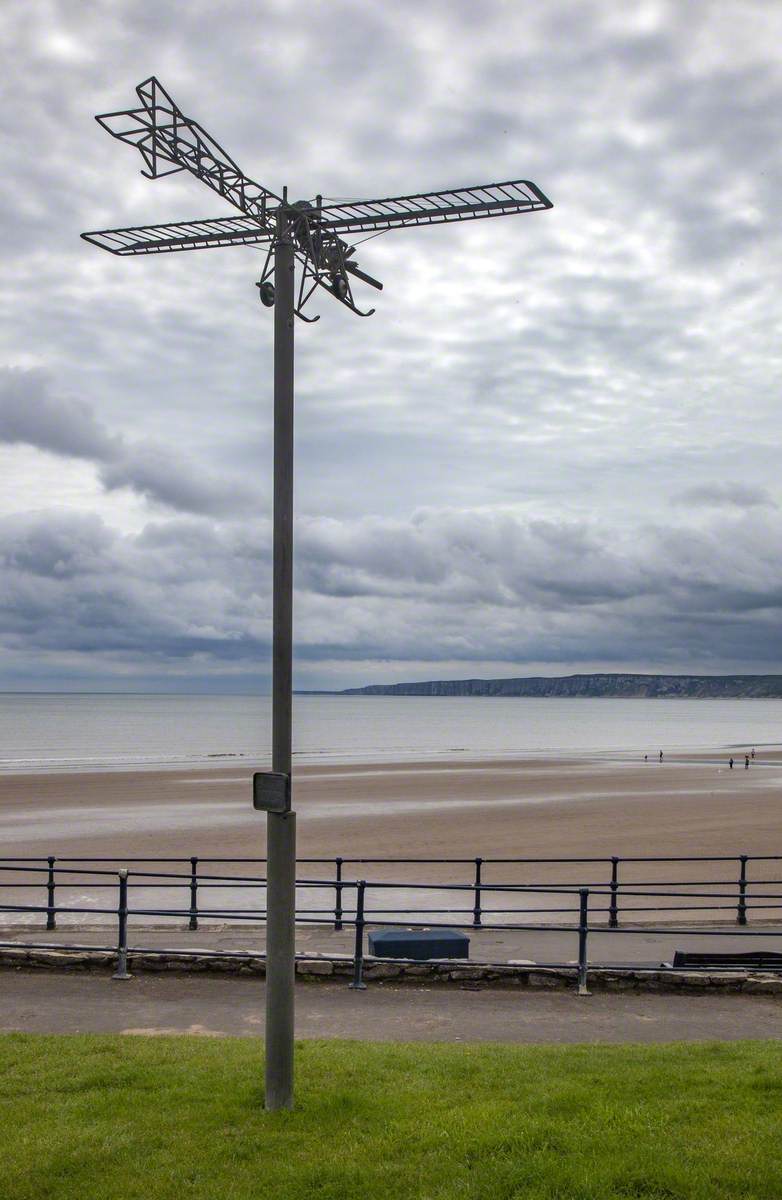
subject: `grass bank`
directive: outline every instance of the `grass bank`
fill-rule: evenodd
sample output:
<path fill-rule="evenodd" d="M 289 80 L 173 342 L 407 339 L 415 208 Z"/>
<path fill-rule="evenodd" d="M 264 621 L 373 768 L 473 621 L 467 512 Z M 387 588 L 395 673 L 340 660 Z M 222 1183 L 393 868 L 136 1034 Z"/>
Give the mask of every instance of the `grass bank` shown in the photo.
<path fill-rule="evenodd" d="M 259 1045 L 248 1039 L 221 1039 L 6 1035 L 0 1038 L 0 1192 L 4 1200 L 321 1200 L 459 1200 L 665 1198 L 782 1198 L 782 1044 L 758 1042 L 656 1046 L 517 1047 L 306 1042 L 298 1047 L 296 1112 L 264 1115 Z"/>

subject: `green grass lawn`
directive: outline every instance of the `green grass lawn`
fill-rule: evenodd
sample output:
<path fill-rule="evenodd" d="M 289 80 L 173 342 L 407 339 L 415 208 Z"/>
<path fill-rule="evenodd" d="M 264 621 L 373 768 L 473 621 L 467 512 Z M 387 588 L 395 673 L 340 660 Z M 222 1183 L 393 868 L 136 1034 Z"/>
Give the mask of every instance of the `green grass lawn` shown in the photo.
<path fill-rule="evenodd" d="M 606 1200 L 617 1198 L 782 1198 L 782 1043 L 760 1042 L 656 1046 L 517 1047 L 491 1045 L 371 1044 L 335 1041 L 302 1043 L 297 1056 L 297 1109 L 290 1113 L 263 1113 L 261 1046 L 249 1039 L 221 1039 L 7 1035 L 0 1037 L 0 1195 L 3 1200 L 259 1200 L 311 1198 L 346 1200 L 428 1198 L 507 1200 L 512 1197 Z"/>

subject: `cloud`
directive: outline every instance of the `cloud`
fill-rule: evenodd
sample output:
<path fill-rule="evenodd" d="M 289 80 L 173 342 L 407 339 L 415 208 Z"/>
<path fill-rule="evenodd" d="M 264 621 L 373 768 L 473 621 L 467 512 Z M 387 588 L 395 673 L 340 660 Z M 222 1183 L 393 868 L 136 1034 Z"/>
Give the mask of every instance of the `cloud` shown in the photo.
<path fill-rule="evenodd" d="M 300 686 L 313 685 L 322 662 L 364 663 L 429 664 L 428 674 L 447 661 L 450 676 L 478 674 L 488 661 L 501 673 L 523 672 L 525 664 L 545 662 L 560 672 L 597 659 L 608 666 L 653 661 L 676 669 L 707 670 L 741 661 L 758 670 L 782 662 L 779 630 L 782 601 L 782 521 L 776 511 L 738 513 L 703 526 L 648 526 L 634 534 L 588 522 L 551 522 L 464 511 L 420 512 L 407 522 L 373 519 L 340 522 L 309 519 L 299 525 L 296 582 L 296 653 Z M 39 665 L 67 653 L 81 672 L 121 669 L 124 677 L 157 678 L 189 672 L 198 678 L 257 680 L 267 670 L 270 644 L 270 528 L 268 520 L 246 524 L 184 517 L 155 521 L 135 535 L 120 535 L 95 516 L 46 512 L 0 520 L 0 567 L 5 583 L 0 609 L 3 655 L 9 663 L 28 657 Z"/>
<path fill-rule="evenodd" d="M 239 648 L 251 660 L 256 642 L 253 599 L 257 597 L 257 559 L 252 562 L 241 534 L 221 535 L 210 524 L 181 518 L 160 526 L 150 525 L 137 537 L 121 536 L 91 515 L 43 512 L 0 520 L 0 563 L 6 584 L 1 605 L 4 649 L 13 654 L 23 647 L 36 654 L 75 652 L 84 656 L 133 654 L 141 671 L 157 660 L 171 661 L 200 656 L 232 660 Z"/>
<path fill-rule="evenodd" d="M 41 370 L 26 371 L 0 368 L 0 441 L 10 444 L 24 443 L 61 455 L 101 461 L 111 459 L 121 452 L 121 441 L 111 437 L 98 421 L 89 406 L 82 401 L 52 396 L 47 379 Z"/>
<path fill-rule="evenodd" d="M 154 503 L 188 512 L 212 514 L 231 514 L 242 508 L 241 493 L 237 487 L 196 471 L 169 448 L 144 440 L 130 442 L 119 435 L 111 435 L 98 420 L 92 408 L 86 402 L 53 396 L 47 379 L 40 370 L 0 369 L 0 443 L 30 445 L 57 455 L 87 460 L 96 466 L 99 480 L 107 491 L 126 487 Z"/>
<path fill-rule="evenodd" d="M 672 497 L 672 502 L 690 507 L 723 507 L 748 508 L 768 506 L 775 507 L 775 502 L 766 489 L 752 487 L 738 483 L 724 482 L 697 486 L 686 489 Z"/>

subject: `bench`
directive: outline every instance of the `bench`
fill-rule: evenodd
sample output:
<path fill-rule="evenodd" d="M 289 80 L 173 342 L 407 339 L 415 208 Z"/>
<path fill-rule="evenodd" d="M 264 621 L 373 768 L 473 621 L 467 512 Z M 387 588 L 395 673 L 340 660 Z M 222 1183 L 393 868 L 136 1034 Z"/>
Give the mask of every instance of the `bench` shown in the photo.
<path fill-rule="evenodd" d="M 764 950 L 743 952 L 698 952 L 676 951 L 672 964 L 674 969 L 687 969 L 693 967 L 742 967 L 748 969 L 782 968 L 782 953 Z"/>

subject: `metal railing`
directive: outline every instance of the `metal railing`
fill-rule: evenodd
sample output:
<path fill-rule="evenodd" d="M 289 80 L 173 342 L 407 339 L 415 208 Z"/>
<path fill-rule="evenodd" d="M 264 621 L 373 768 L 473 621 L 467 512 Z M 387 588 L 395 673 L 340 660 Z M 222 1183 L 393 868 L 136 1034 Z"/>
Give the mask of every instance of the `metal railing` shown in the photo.
<path fill-rule="evenodd" d="M 706 912 L 730 912 L 742 938 L 782 936 L 774 931 L 747 928 L 752 909 L 769 913 L 782 909 L 782 879 L 749 878 L 748 863 L 778 863 L 782 856 L 661 856 L 560 859 L 477 858 L 473 859 L 345 858 L 299 860 L 300 864 L 335 864 L 329 878 L 297 879 L 297 889 L 333 889 L 334 903 L 330 909 L 297 907 L 297 924 L 328 925 L 338 931 L 352 925 L 354 936 L 352 988 L 364 988 L 365 935 L 369 927 L 456 928 L 577 935 L 577 958 L 568 962 L 535 962 L 533 968 L 576 969 L 579 993 L 586 993 L 588 971 L 667 970 L 667 965 L 654 966 L 589 963 L 588 954 L 589 934 L 671 934 L 672 925 L 619 924 L 619 916 L 654 913 L 687 914 Z M 265 876 L 215 873 L 217 865 L 263 865 L 266 860 L 201 858 L 171 859 L 129 858 L 120 870 L 95 864 L 116 863 L 116 858 L 0 858 L 0 889 L 45 889 L 45 903 L 0 903 L 0 913 L 45 915 L 46 930 L 57 929 L 57 915 L 106 916 L 117 919 L 117 946 L 4 941 L 2 947 L 112 952 L 116 954 L 115 979 L 128 979 L 128 957 L 132 954 L 258 958 L 260 953 L 225 950 L 214 951 L 128 946 L 128 926 L 130 918 L 182 919 L 189 931 L 198 930 L 200 919 L 260 924 L 266 921 L 266 909 L 206 906 L 200 897 L 206 889 L 266 889 Z M 604 880 L 560 883 L 486 883 L 484 867 L 520 865 L 608 865 L 611 871 Z M 345 867 L 381 864 L 426 866 L 470 864 L 475 874 L 465 883 L 345 878 Z M 729 885 L 717 880 L 691 879 L 622 881 L 619 864 L 708 863 L 737 864 Z M 153 885 L 186 893 L 184 906 L 131 906 L 131 889 L 148 889 Z M 110 889 L 117 895 L 114 907 L 58 902 L 58 888 Z M 676 925 L 677 936 L 726 937 L 730 930 Z M 424 897 L 411 909 L 392 904 L 395 891 Z M 432 890 L 447 896 L 447 907 L 425 903 Z M 142 867 L 161 863 L 186 870 L 146 870 Z M 367 892 L 377 898 L 373 907 L 367 903 Z M 484 966 L 504 967 L 508 964 L 482 962 Z M 542 923 L 540 917 L 557 918 L 554 922 Z"/>
<path fill-rule="evenodd" d="M 746 925 L 750 908 L 749 889 L 754 889 L 755 898 L 773 900 L 774 896 L 757 892 L 760 887 L 782 886 L 782 879 L 749 878 L 749 864 L 782 862 L 782 855 L 755 855 L 739 854 L 723 856 L 623 856 L 554 858 L 486 857 L 459 858 L 368 857 L 298 858 L 298 866 L 333 865 L 333 878 L 320 880 L 319 886 L 333 889 L 335 900 L 333 908 L 335 929 L 342 929 L 342 902 L 344 889 L 357 881 L 345 877 L 346 868 L 384 865 L 425 867 L 440 866 L 470 868 L 473 896 L 471 927 L 482 928 L 484 912 L 482 895 L 486 881 L 484 871 L 491 867 L 553 866 L 569 868 L 587 866 L 607 869 L 603 879 L 562 881 L 562 886 L 607 889 L 609 895 L 608 922 L 610 928 L 619 927 L 620 913 L 644 911 L 637 906 L 629 909 L 621 904 L 622 897 L 632 895 L 628 888 L 642 886 L 691 888 L 698 887 L 728 886 L 731 880 L 677 879 L 666 881 L 623 880 L 619 870 L 632 864 L 681 864 L 686 863 L 735 864 L 732 874 L 736 898 L 724 893 L 714 894 L 713 899 L 731 899 L 731 904 L 707 906 L 713 909 L 735 908 L 737 924 Z M 37 863 L 45 864 L 47 900 L 47 929 L 56 928 L 56 899 L 57 877 L 66 873 L 78 874 L 78 864 L 83 865 L 83 873 L 93 877 L 102 871 L 95 864 L 133 865 L 136 878 L 143 875 L 150 879 L 180 878 L 179 874 L 158 871 L 140 872 L 138 866 L 152 864 L 185 865 L 188 870 L 188 885 L 190 893 L 189 929 L 197 930 L 199 917 L 198 896 L 201 888 L 236 884 L 252 886 L 265 882 L 258 877 L 204 874 L 202 869 L 219 866 L 266 866 L 266 858 L 225 858 L 192 856 L 179 858 L 145 857 L 0 857 L 0 872 L 38 872 Z M 0 874 L 0 888 L 27 885 L 20 882 L 10 882 Z M 782 904 L 759 905 L 765 909 L 778 909 Z M 546 880 L 539 888 L 558 886 Z M 652 906 L 648 911 L 662 911 L 664 906 Z M 91 887 L 102 886 L 90 879 Z M 709 899 L 711 895 L 703 893 L 701 898 Z"/>

